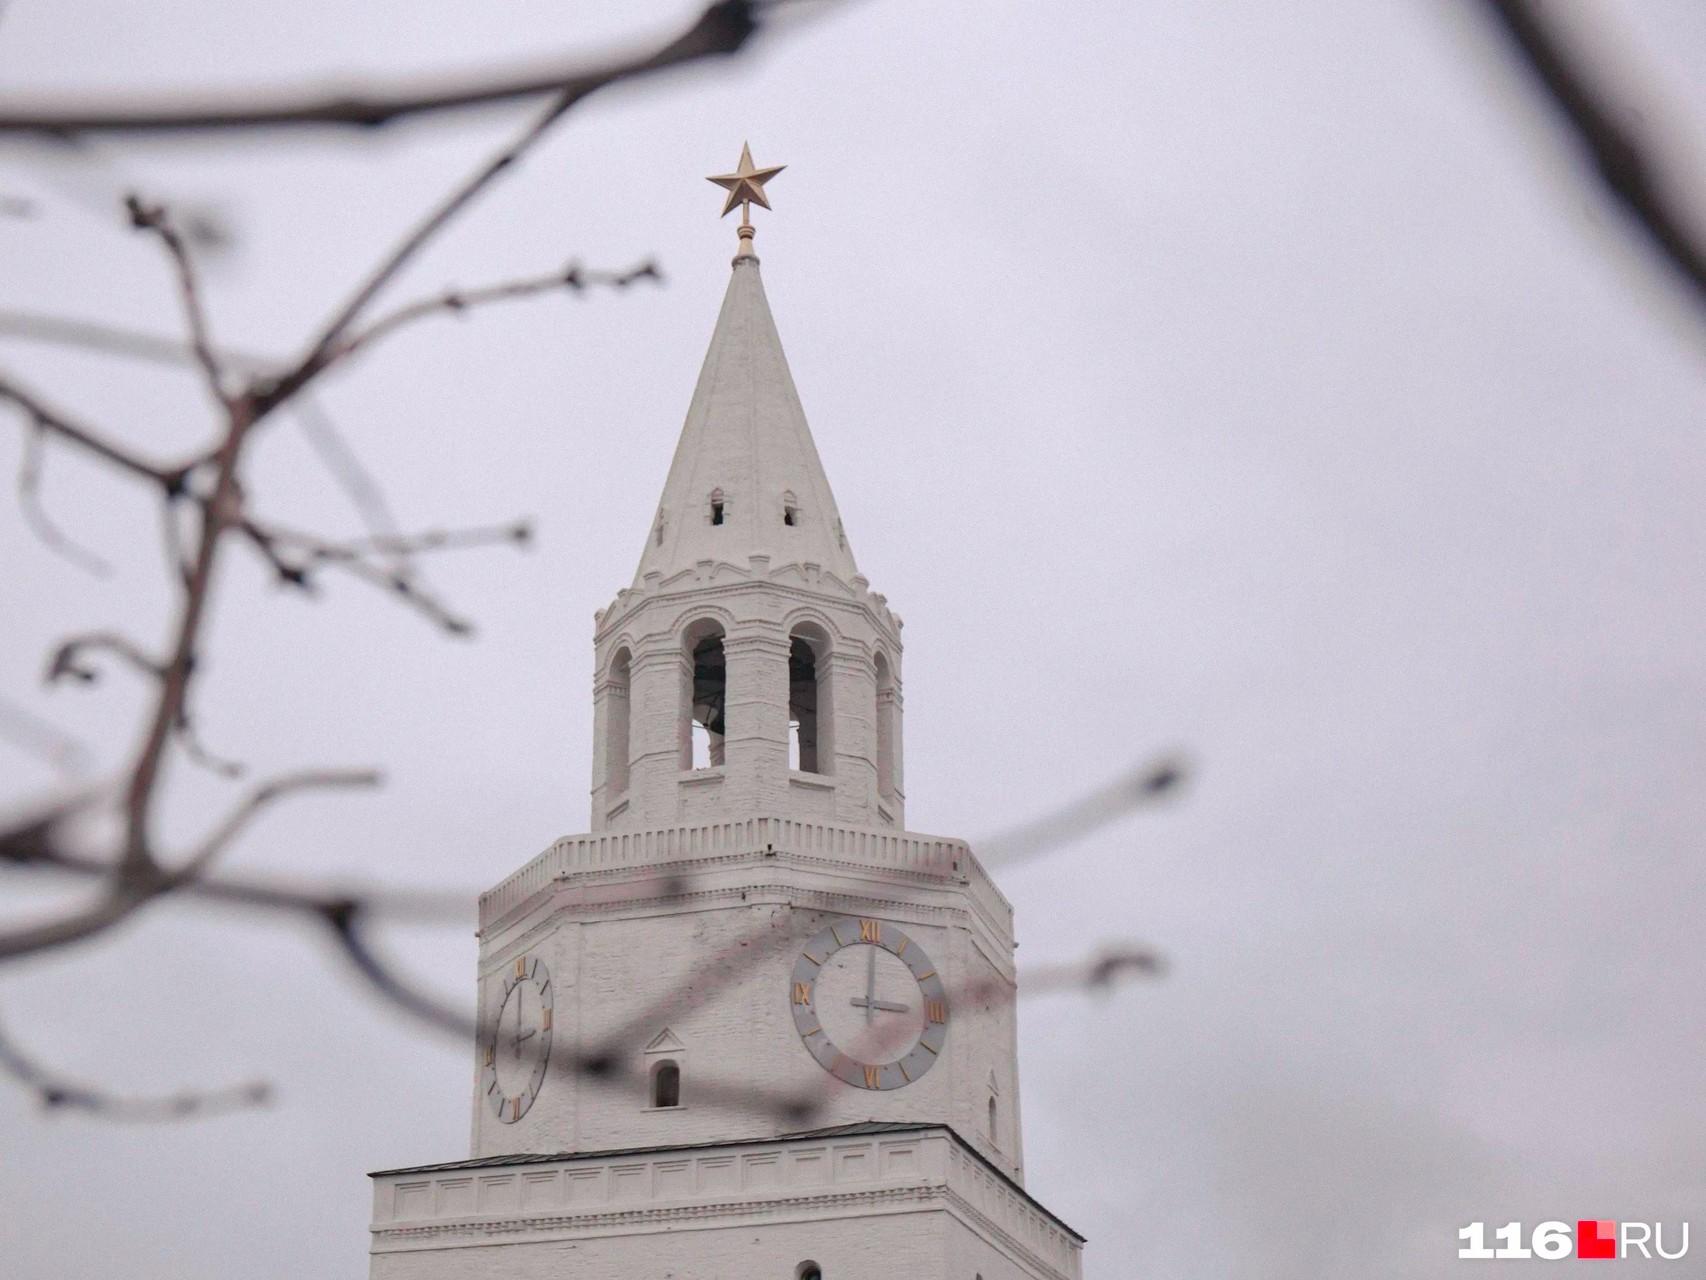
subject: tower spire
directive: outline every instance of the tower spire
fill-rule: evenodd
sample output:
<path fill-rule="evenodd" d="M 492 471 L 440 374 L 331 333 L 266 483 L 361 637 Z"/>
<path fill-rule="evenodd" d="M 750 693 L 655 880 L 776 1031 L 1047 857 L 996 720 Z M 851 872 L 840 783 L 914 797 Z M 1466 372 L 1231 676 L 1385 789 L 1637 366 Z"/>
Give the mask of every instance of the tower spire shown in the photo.
<path fill-rule="evenodd" d="M 811 565 L 850 587 L 858 571 L 797 392 L 763 286 L 757 256 L 750 252 L 751 225 L 741 227 L 741 245 L 636 576 L 636 586 L 655 572 L 664 581 L 704 563 L 725 563 L 747 571 L 755 555 L 773 570 L 790 564 Z M 744 146 L 738 172 L 711 179 L 729 190 L 724 213 L 753 201 L 768 207 L 761 185 L 782 168 L 757 169 Z"/>

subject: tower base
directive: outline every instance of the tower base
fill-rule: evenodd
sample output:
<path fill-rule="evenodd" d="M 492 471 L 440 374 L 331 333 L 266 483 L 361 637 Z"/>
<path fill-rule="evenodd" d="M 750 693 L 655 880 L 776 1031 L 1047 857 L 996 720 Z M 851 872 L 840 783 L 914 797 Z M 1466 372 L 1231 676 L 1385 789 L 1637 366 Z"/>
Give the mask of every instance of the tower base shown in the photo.
<path fill-rule="evenodd" d="M 1079 1280 L 1082 1240 L 946 1126 L 868 1122 L 766 1140 L 574 1154 L 494 1157 L 375 1172 L 370 1280 L 564 1280 L 716 1280 L 795 1279 L 815 1264 L 826 1279 L 903 1274 L 921 1280 Z"/>

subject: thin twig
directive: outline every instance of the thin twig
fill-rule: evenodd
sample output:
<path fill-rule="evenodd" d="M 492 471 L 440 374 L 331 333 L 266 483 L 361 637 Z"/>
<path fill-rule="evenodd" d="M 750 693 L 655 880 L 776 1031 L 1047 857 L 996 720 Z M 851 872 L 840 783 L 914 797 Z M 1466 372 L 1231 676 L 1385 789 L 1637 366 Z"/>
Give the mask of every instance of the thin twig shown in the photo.
<path fill-rule="evenodd" d="M 1175 795 L 1187 776 L 1187 767 L 1178 756 L 1165 756 L 1126 774 L 1107 785 L 1071 801 L 1052 812 L 976 842 L 979 859 L 987 868 L 1006 867 L 1060 848 L 1132 812 Z"/>
<path fill-rule="evenodd" d="M 302 392 L 291 402 L 291 408 L 305 435 L 328 472 L 346 495 L 370 535 L 393 536 L 400 534 L 399 526 L 377 481 L 362 464 L 355 452 L 316 396 Z"/>
<path fill-rule="evenodd" d="M 156 1097 L 138 1097 L 112 1093 L 72 1082 L 45 1068 L 21 1050 L 5 1031 L 0 1027 L 0 1071 L 31 1091 L 45 1109 L 83 1111 L 111 1120 L 146 1122 L 201 1118 L 266 1105 L 271 1099 L 271 1087 L 260 1081 L 215 1090 L 187 1091 Z"/>
<path fill-rule="evenodd" d="M 624 271 L 598 271 L 585 269 L 576 264 L 552 273 L 475 288 L 447 290 L 441 294 L 399 307 L 346 339 L 328 359 L 328 364 L 344 359 L 386 337 L 407 324 L 437 314 L 462 314 L 471 309 L 496 302 L 517 300 L 549 292 L 569 291 L 576 294 L 597 286 L 624 289 L 641 280 L 662 281 L 661 272 L 655 262 L 648 261 Z"/>
<path fill-rule="evenodd" d="M 175 367 L 197 362 L 197 356 L 190 344 L 178 339 L 97 321 L 12 310 L 0 310 L 0 337 L 74 348 L 100 354 L 125 357 Z M 254 372 L 282 368 L 283 361 L 223 345 L 215 353 L 222 365 Z"/>
<path fill-rule="evenodd" d="M 233 810 L 219 826 L 201 841 L 185 860 L 172 871 L 171 879 L 180 883 L 196 879 L 218 857 L 262 810 L 279 799 L 308 790 L 343 788 L 366 788 L 378 786 L 382 779 L 376 770 L 307 770 L 269 780 L 253 789 Z"/>
<path fill-rule="evenodd" d="M 26 438 L 18 475 L 18 491 L 20 506 L 27 521 L 43 544 L 66 560 L 98 578 L 111 575 L 111 565 L 96 553 L 73 540 L 48 516 L 41 500 L 41 485 L 47 430 L 38 419 L 31 422 Z"/>
<path fill-rule="evenodd" d="M 176 736 L 178 743 L 189 760 L 215 775 L 229 780 L 239 778 L 247 772 L 246 766 L 240 762 L 217 754 L 208 748 L 201 738 L 196 723 L 186 707 L 180 713 Z"/>
<path fill-rule="evenodd" d="M 0 739 L 44 761 L 67 778 L 81 775 L 87 767 L 90 756 L 89 747 L 10 699 L 0 698 Z"/>
<path fill-rule="evenodd" d="M 163 206 L 145 204 L 137 195 L 126 196 L 125 206 L 134 228 L 151 232 L 159 238 L 173 264 L 189 334 L 189 345 L 216 402 L 223 408 L 229 407 L 222 367 L 213 350 L 198 276 L 187 245 Z"/>
<path fill-rule="evenodd" d="M 8 376 L 0 372 L 0 402 L 10 403 L 22 411 L 37 428 L 75 445 L 127 473 L 153 482 L 172 492 L 181 487 L 190 468 L 187 464 L 174 466 L 149 461 L 113 443 L 97 430 L 75 421 L 66 413 L 50 406 L 41 398 Z"/>
<path fill-rule="evenodd" d="M 531 524 L 524 521 L 501 526 L 455 531 L 436 530 L 410 536 L 383 536 L 339 542 L 246 518 L 240 530 L 271 567 L 281 583 L 309 592 L 316 588 L 315 572 L 324 566 L 339 569 L 397 597 L 451 634 L 463 636 L 473 633 L 472 622 L 456 614 L 415 581 L 407 559 L 416 553 L 509 543 L 525 546 L 531 540 Z M 366 557 L 376 554 L 390 558 L 390 564 L 375 565 Z"/>
<path fill-rule="evenodd" d="M 103 651 L 118 657 L 140 673 L 152 679 L 160 679 L 163 674 L 162 663 L 149 656 L 133 641 L 116 632 L 105 631 L 78 635 L 65 639 L 52 653 L 44 679 L 49 684 L 68 678 L 87 684 L 97 681 L 99 671 L 83 662 L 84 654 L 91 651 Z"/>

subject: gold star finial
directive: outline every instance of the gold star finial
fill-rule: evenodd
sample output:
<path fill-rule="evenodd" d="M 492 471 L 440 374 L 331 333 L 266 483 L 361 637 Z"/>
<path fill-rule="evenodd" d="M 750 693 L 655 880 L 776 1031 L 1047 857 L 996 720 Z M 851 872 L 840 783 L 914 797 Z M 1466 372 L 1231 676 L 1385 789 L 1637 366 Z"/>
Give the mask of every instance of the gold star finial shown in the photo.
<path fill-rule="evenodd" d="M 722 213 L 724 217 L 738 205 L 742 208 L 742 222 L 738 233 L 742 242 L 741 253 L 749 253 L 753 230 L 749 215 L 751 205 L 755 203 L 764 209 L 771 209 L 764 191 L 764 185 L 787 166 L 760 167 L 754 166 L 749 145 L 743 142 L 742 154 L 736 171 L 729 174 L 710 176 L 708 180 L 724 188 L 728 193 Z"/>

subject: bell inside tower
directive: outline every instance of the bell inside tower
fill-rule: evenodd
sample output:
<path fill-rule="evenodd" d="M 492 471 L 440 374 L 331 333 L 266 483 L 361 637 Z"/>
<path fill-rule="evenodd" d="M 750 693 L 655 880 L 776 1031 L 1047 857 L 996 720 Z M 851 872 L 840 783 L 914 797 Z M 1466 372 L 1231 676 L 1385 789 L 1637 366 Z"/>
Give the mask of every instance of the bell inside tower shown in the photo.
<path fill-rule="evenodd" d="M 789 768 L 796 771 L 828 775 L 833 755 L 831 740 L 831 690 L 827 678 L 829 645 L 828 636 L 809 624 L 794 631 L 791 636 L 789 663 Z"/>
<path fill-rule="evenodd" d="M 688 641 L 692 667 L 689 713 L 690 718 L 688 767 L 695 770 L 722 766 L 724 762 L 726 667 L 722 630 L 714 627 L 710 632 Z"/>

